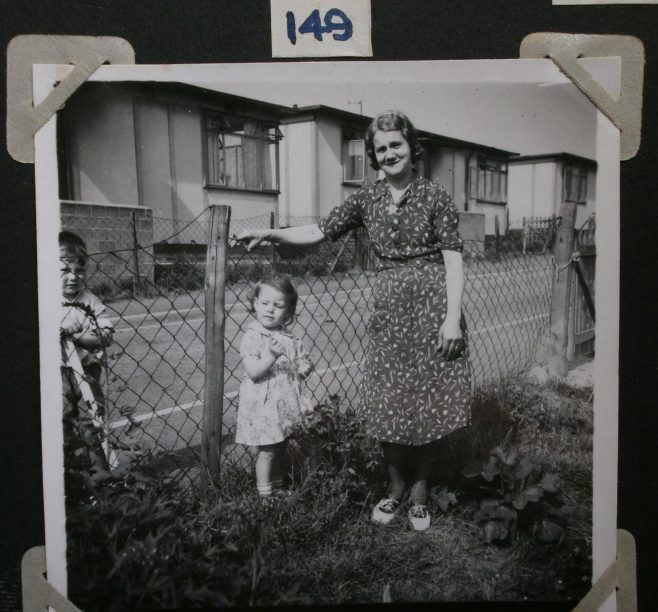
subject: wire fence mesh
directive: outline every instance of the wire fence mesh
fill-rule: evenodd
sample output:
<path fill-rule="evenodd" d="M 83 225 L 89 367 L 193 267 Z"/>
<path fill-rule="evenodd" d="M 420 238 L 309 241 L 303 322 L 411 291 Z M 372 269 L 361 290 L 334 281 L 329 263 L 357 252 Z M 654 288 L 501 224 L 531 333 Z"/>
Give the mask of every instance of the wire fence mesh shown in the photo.
<path fill-rule="evenodd" d="M 63 228 L 77 233 L 87 241 L 88 259 L 84 285 L 103 302 L 113 325 L 112 343 L 103 350 L 103 428 L 107 443 L 119 464 L 133 454 L 148 453 L 172 479 L 187 485 L 197 480 L 201 467 L 201 446 L 204 403 L 204 278 L 209 219 L 207 210 L 190 222 L 180 223 L 156 218 L 144 219 L 129 211 L 114 224 L 106 219 L 103 240 L 90 221 L 62 214 Z M 366 331 L 375 272 L 367 234 L 359 230 L 334 243 L 325 242 L 308 250 L 264 243 L 250 253 L 238 242 L 228 247 L 226 265 L 222 461 L 235 463 L 251 460 L 253 450 L 234 443 L 238 390 L 243 373 L 239 353 L 240 341 L 250 318 L 250 301 L 255 282 L 271 272 L 291 276 L 299 294 L 298 313 L 290 331 L 302 340 L 316 369 L 306 382 L 307 390 L 316 404 L 339 400 L 355 407 L 358 403 L 363 360 L 368 340 Z M 555 270 L 552 257 L 541 244 L 536 250 L 512 234 L 483 242 L 468 241 L 464 253 L 466 283 L 463 306 L 468 326 L 475 388 L 520 373 L 531 365 L 536 347 L 549 322 L 551 293 Z M 231 222 L 231 234 L 245 228 L 297 225 L 316 221 L 312 218 L 287 218 L 266 215 Z"/>

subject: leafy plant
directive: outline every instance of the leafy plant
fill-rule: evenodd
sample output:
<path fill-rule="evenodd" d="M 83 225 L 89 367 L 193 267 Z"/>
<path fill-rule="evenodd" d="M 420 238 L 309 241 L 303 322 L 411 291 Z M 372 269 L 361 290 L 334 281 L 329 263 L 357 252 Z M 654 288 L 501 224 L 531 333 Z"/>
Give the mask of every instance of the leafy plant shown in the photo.
<path fill-rule="evenodd" d="M 473 516 L 476 523 L 481 526 L 486 542 L 503 542 L 515 538 L 518 531 L 528 532 L 543 541 L 550 542 L 559 540 L 563 533 L 561 505 L 559 497 L 560 485 L 558 475 L 545 469 L 527 454 L 520 454 L 515 447 L 507 449 L 498 445 L 491 453 L 482 470 L 465 474 L 476 494 L 479 504 Z"/>

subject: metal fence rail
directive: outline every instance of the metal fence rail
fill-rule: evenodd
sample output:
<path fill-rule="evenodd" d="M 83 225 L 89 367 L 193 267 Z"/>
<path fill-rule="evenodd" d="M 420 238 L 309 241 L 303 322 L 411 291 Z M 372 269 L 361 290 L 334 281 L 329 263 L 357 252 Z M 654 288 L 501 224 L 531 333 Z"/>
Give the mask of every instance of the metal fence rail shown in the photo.
<path fill-rule="evenodd" d="M 106 349 L 107 385 L 105 392 L 108 440 L 121 462 L 133 453 L 151 453 L 171 477 L 186 485 L 197 480 L 200 469 L 204 400 L 205 356 L 204 333 L 205 309 L 204 287 L 206 242 L 200 231 L 209 227 L 206 211 L 191 223 L 170 227 L 176 231 L 152 244 L 134 244 L 128 248 L 89 253 L 88 287 L 104 300 L 115 327 L 114 343 Z M 255 282 L 271 272 L 290 275 L 300 295 L 297 316 L 291 331 L 303 340 L 316 370 L 305 383 L 316 404 L 333 397 L 352 406 L 358 405 L 362 363 L 367 343 L 366 329 L 374 280 L 367 236 L 357 231 L 334 243 L 325 242 L 309 250 L 263 244 L 250 253 L 240 243 L 229 246 L 226 256 L 222 461 L 236 463 L 251 459 L 251 450 L 234 444 L 238 389 L 243 372 L 239 356 L 240 339 L 250 318 L 250 299 Z M 520 242 L 501 236 L 493 243 L 466 243 L 464 255 L 466 282 L 463 306 L 469 330 L 475 387 L 524 371 L 532 362 L 536 346 L 548 324 L 554 269 L 551 255 L 542 249 L 524 253 Z M 314 219 L 280 219 L 266 216 L 231 223 L 231 234 L 243 227 L 263 227 L 307 223 Z M 84 228 L 69 226 L 65 228 L 84 235 Z"/>

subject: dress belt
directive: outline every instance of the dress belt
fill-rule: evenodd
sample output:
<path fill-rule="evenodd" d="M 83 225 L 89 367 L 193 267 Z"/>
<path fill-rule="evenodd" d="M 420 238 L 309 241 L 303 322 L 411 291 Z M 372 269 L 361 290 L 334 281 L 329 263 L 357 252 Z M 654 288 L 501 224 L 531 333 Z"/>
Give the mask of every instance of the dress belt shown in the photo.
<path fill-rule="evenodd" d="M 418 256 L 416 257 L 400 259 L 379 258 L 378 263 L 378 271 L 407 266 L 422 267 L 432 264 L 437 264 L 443 266 L 445 265 L 442 257 L 430 256 Z"/>

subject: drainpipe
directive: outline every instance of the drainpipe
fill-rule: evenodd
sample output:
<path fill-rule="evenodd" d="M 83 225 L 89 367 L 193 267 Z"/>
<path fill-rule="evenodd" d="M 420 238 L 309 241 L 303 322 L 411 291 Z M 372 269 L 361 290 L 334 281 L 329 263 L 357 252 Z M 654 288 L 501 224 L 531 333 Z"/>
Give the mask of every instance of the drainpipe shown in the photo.
<path fill-rule="evenodd" d="M 467 157 L 466 163 L 465 182 L 465 196 L 464 211 L 468 212 L 469 208 L 469 186 L 470 170 L 471 172 L 470 166 L 470 162 L 472 158 L 476 151 L 471 151 Z"/>

